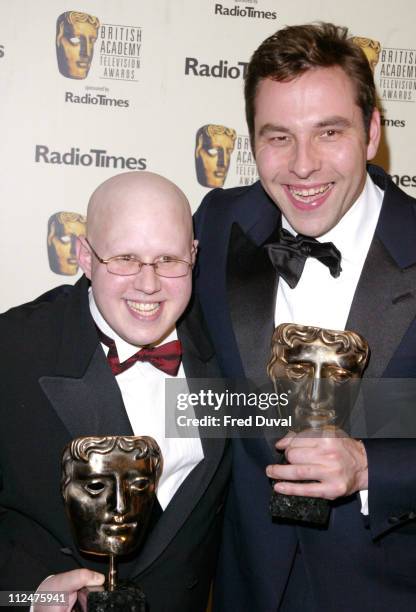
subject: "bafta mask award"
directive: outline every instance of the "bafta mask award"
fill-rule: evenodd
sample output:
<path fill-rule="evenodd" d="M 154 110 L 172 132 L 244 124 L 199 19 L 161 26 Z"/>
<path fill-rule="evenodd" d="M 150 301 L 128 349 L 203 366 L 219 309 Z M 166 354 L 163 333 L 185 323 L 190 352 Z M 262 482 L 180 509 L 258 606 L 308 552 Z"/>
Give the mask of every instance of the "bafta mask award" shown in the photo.
<path fill-rule="evenodd" d="M 88 612 L 102 612 L 109 610 L 128 612 L 144 612 L 146 604 L 143 591 L 135 585 L 118 584 L 117 578 L 116 559 L 132 553 L 138 549 L 146 532 L 155 498 L 155 491 L 162 469 L 162 455 L 159 447 L 152 437 L 117 436 L 78 437 L 65 447 L 62 459 L 62 494 L 75 541 L 80 551 L 84 553 L 109 557 L 109 572 L 105 589 L 92 590 L 88 596 Z"/>
<path fill-rule="evenodd" d="M 271 357 L 266 370 L 277 392 L 286 391 L 290 398 L 284 417 L 291 416 L 291 429 L 297 433 L 303 432 L 307 435 L 325 436 L 342 431 L 350 414 L 356 400 L 359 388 L 359 380 L 362 376 L 369 357 L 369 348 L 365 339 L 357 333 L 350 331 L 337 331 L 314 327 L 294 324 L 281 324 L 276 329 L 272 338 Z M 330 508 L 328 501 L 324 499 L 280 494 L 273 491 L 271 500 L 270 509 L 273 518 L 294 520 L 324 525 L 328 520 Z"/>

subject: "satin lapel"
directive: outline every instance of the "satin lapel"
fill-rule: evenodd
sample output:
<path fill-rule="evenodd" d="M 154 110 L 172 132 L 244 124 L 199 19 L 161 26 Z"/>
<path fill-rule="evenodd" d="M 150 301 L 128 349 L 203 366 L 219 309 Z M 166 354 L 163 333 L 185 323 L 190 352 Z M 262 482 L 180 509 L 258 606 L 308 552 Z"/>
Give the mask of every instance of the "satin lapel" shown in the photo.
<path fill-rule="evenodd" d="M 198 464 L 182 484 L 163 513 L 140 553 L 137 563 L 130 572 L 132 576 L 139 574 L 151 564 L 165 549 L 185 522 L 203 496 L 215 473 L 224 454 L 226 441 L 222 439 L 213 439 L 201 438 L 204 455 L 204 459 Z M 183 361 L 190 392 L 196 392 L 200 389 L 196 379 L 220 378 L 220 373 L 216 361 L 212 345 L 202 326 L 199 304 L 195 301 L 184 319 L 178 324 L 178 336 L 182 343 L 184 352 Z M 198 406 L 194 410 L 197 417 L 203 416 L 205 408 Z"/>
<path fill-rule="evenodd" d="M 45 376 L 40 379 L 40 384 L 56 412 L 68 431 L 71 438 L 83 435 L 132 435 L 132 431 L 116 381 L 108 365 L 103 351 L 99 343 L 95 326 L 89 310 L 88 295 L 89 281 L 83 276 L 71 290 L 69 299 L 62 302 L 62 312 L 58 312 L 62 336 L 56 340 L 58 347 L 54 376 Z"/>
<path fill-rule="evenodd" d="M 390 256 L 379 238 L 375 236 L 372 242 L 357 288 L 347 322 L 346 329 L 357 331 L 367 339 L 371 352 L 369 365 L 365 373 L 366 377 L 378 378 L 382 375 L 416 313 L 416 264 L 406 269 L 400 269 Z"/>
<path fill-rule="evenodd" d="M 117 383 L 109 368 L 102 349 L 99 343 L 83 377 L 77 378 L 58 376 L 44 376 L 39 381 L 42 388 L 72 438 L 89 435 L 133 435 L 130 423 L 128 419 Z"/>
<path fill-rule="evenodd" d="M 243 364 L 246 377 L 252 379 L 261 381 L 266 379 L 266 365 L 269 358 L 271 337 L 274 330 L 274 320 L 275 300 L 277 288 L 277 275 L 264 249 L 251 241 L 238 225 L 234 224 L 231 231 L 227 263 L 227 286 L 228 302 L 234 331 Z M 273 234 L 266 242 L 275 240 Z"/>

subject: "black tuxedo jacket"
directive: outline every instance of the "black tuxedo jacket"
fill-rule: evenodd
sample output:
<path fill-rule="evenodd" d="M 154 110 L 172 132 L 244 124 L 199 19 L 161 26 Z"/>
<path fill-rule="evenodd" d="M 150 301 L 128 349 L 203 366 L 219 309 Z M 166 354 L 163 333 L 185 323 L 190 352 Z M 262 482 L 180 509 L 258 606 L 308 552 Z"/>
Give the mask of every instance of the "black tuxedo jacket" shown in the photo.
<path fill-rule="evenodd" d="M 302 591 L 302 581 L 308 580 L 308 597 L 284 611 L 357 612 L 397 610 L 408 612 L 416 600 L 416 444 L 413 440 L 369 439 L 365 441 L 369 465 L 369 517 L 364 520 L 358 494 L 334 501 L 329 526 L 323 529 L 272 522 L 268 511 L 270 484 L 265 475 L 265 466 L 276 461 L 276 453 L 265 439 L 233 440 L 233 476 L 227 504 L 221 561 L 218 569 L 216 609 L 224 612 L 234 609 L 244 612 L 275 612 L 284 598 L 285 589 L 298 551 L 302 552 L 303 574 L 293 592 Z M 199 243 L 197 290 L 224 376 L 263 379 L 270 351 L 278 278 L 262 246 L 274 240 L 280 221 L 280 212 L 257 182 L 251 187 L 212 191 L 207 195 L 196 214 L 196 233 Z M 369 168 L 373 179 L 385 192 L 379 222 L 355 294 L 346 328 L 358 331 L 370 342 L 371 357 L 366 376 L 416 378 L 416 202 L 399 190 L 382 170 L 374 166 Z M 292 585 L 297 578 L 294 572 L 291 577 Z"/>
<path fill-rule="evenodd" d="M 83 566 L 106 572 L 106 565 L 80 556 L 73 542 L 60 494 L 60 457 L 64 446 L 74 437 L 84 435 L 133 435 L 118 386 L 102 350 L 88 306 L 88 282 L 84 276 L 74 287 L 64 286 L 51 291 L 33 302 L 11 310 L 0 317 L 1 358 L 0 455 L 0 590 L 34 590 L 47 575 Z M 151 612 L 205 610 L 210 583 L 216 563 L 222 519 L 222 508 L 229 471 L 229 453 L 223 440 L 202 439 L 204 459 L 191 473 L 178 490 L 137 555 L 120 564 L 120 577 L 135 580 L 145 591 Z M 183 362 L 187 377 L 203 377 L 219 376 L 213 350 L 195 304 L 178 324 L 178 334 L 184 349 Z"/>

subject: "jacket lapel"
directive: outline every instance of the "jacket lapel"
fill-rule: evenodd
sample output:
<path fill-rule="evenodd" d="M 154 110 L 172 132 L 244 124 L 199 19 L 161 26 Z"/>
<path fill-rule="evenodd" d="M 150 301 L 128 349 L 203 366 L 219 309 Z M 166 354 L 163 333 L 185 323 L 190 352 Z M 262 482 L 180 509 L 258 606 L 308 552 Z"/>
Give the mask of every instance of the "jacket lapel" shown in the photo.
<path fill-rule="evenodd" d="M 399 190 L 388 176 L 380 169 L 371 165 L 368 170 L 374 182 L 385 192 L 381 211 L 375 234 L 356 291 L 347 323 L 346 328 L 358 331 L 367 339 L 371 351 L 370 362 L 364 376 L 376 378 L 382 375 L 394 354 L 416 313 L 416 212 L 414 200 Z"/>
<path fill-rule="evenodd" d="M 42 377 L 39 382 L 50 402 L 72 438 L 83 435 L 132 435 L 132 431 L 118 386 L 112 374 L 98 339 L 94 323 L 89 311 L 88 296 L 88 280 L 83 276 L 75 287 L 65 307 L 63 319 L 62 332 L 57 355 L 55 375 Z"/>
<path fill-rule="evenodd" d="M 363 335 L 369 343 L 371 354 L 369 365 L 365 373 L 366 377 L 376 378 L 381 377 L 411 322 L 415 318 L 416 308 L 415 290 L 416 284 L 416 265 L 401 271 L 390 256 L 378 237 L 374 236 L 364 268 L 358 284 L 346 327 Z M 380 307 L 380 296 L 383 296 L 383 307 Z"/>
<path fill-rule="evenodd" d="M 265 250 L 255 243 L 246 235 L 238 224 L 234 224 L 231 231 L 227 263 L 227 279 L 228 301 L 234 332 L 239 349 L 246 377 L 258 381 L 264 381 L 266 377 L 266 366 L 270 353 L 270 344 L 274 326 L 274 314 L 277 285 L 277 275 L 269 259 Z M 270 242 L 276 239 L 275 232 L 264 243 Z"/>
<path fill-rule="evenodd" d="M 42 388 L 72 438 L 90 435 L 98 436 L 111 435 L 133 435 L 130 423 L 128 419 L 117 383 L 109 368 L 101 346 L 98 344 L 84 375 L 78 378 L 59 376 L 44 376 L 39 381 Z"/>

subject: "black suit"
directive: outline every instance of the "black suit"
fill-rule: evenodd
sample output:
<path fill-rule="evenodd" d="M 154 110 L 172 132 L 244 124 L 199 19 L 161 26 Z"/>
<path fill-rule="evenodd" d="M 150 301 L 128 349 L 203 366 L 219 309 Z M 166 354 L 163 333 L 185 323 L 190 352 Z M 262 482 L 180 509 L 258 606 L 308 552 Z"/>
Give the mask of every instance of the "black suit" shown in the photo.
<path fill-rule="evenodd" d="M 81 557 L 73 543 L 60 494 L 60 457 L 64 446 L 74 437 L 84 435 L 133 435 L 118 386 L 99 343 L 95 326 L 89 311 L 87 281 L 84 276 L 74 287 L 66 286 L 45 294 L 33 302 L 11 310 L 0 318 L 2 375 L 1 379 L 0 438 L 0 589 L 33 590 L 47 575 L 83 566 L 105 570 L 105 564 Z M 202 439 L 204 458 L 181 485 L 142 548 L 130 561 L 120 564 L 120 578 L 134 578 L 143 588 L 147 596 L 151 612 L 205 610 L 208 590 L 216 561 L 222 517 L 221 512 L 229 468 L 229 456 L 223 440 Z M 205 333 L 195 305 L 178 324 L 178 334 L 184 349 L 183 362 L 187 377 L 204 377 L 219 376 L 212 346 Z"/>
<path fill-rule="evenodd" d="M 404 612 L 414 608 L 416 597 L 416 446 L 415 440 L 371 439 L 365 441 L 369 466 L 369 517 L 365 520 L 360 511 L 360 501 L 357 494 L 334 501 L 328 528 L 304 527 L 272 522 L 268 510 L 270 484 L 265 475 L 265 466 L 276 461 L 276 454 L 265 439 L 233 440 L 233 477 L 226 512 L 224 538 L 217 583 L 217 609 L 223 612 L 234 609 L 244 612 L 275 612 L 284 598 L 287 585 L 291 586 L 289 611 L 294 612 L 361 612 L 394 610 Z M 278 279 L 262 246 L 274 239 L 280 223 L 280 212 L 257 182 L 252 187 L 227 190 L 214 190 L 207 195 L 196 215 L 196 232 L 200 247 L 197 290 L 224 375 L 263 379 L 270 351 Z M 416 202 L 397 188 L 381 169 L 371 167 L 372 178 L 385 192 L 379 222 L 357 287 L 346 327 L 357 331 L 369 340 L 371 358 L 366 375 L 370 377 L 416 378 Z M 303 602 L 300 596 L 306 583 L 307 597 Z M 295 552 L 301 548 L 301 561 Z"/>

